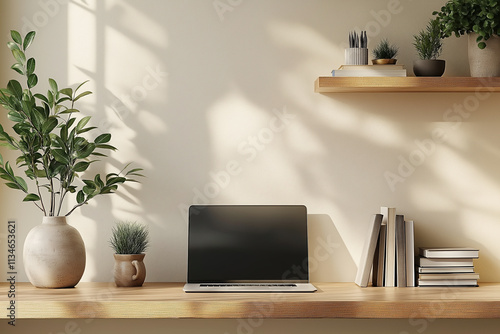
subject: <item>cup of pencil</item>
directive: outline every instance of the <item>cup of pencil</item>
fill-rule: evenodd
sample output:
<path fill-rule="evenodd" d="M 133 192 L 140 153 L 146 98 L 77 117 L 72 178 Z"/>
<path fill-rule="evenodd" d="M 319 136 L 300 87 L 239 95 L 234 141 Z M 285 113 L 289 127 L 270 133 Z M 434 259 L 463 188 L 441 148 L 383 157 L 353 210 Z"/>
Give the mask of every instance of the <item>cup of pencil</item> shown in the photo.
<path fill-rule="evenodd" d="M 367 38 L 366 31 L 361 31 L 360 35 L 356 32 L 349 32 L 349 48 L 345 48 L 345 65 L 368 65 L 368 59 Z"/>

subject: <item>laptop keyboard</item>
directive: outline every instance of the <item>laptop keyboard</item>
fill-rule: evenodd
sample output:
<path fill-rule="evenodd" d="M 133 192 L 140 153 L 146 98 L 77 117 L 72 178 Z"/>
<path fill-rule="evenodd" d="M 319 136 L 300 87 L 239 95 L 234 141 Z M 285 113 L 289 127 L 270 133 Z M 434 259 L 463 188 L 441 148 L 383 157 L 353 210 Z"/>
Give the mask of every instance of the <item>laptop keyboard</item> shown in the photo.
<path fill-rule="evenodd" d="M 296 287 L 296 284 L 290 284 L 270 283 L 272 284 L 266 283 L 238 283 L 232 284 L 230 283 L 226 284 L 227 283 L 222 284 L 218 283 L 220 284 L 200 284 L 200 287 Z"/>

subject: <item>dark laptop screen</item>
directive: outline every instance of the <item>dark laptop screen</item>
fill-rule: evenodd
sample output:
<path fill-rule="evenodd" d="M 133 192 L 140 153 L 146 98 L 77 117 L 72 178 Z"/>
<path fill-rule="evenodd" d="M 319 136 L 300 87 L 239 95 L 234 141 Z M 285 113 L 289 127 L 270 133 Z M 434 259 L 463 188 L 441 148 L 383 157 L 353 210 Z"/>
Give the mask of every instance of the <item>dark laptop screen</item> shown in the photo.
<path fill-rule="evenodd" d="M 195 283 L 256 282 L 262 281 L 269 282 L 308 282 L 307 210 L 303 205 L 192 205 L 189 212 L 188 263 L 188 283 Z"/>

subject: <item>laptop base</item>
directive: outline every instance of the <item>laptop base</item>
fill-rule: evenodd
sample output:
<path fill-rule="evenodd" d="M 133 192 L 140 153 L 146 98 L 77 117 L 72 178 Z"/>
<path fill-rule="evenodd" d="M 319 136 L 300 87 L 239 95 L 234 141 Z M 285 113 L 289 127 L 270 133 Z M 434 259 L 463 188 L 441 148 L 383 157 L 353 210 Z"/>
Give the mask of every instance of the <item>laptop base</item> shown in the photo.
<path fill-rule="evenodd" d="M 196 283 L 185 283 L 183 290 L 188 293 L 192 292 L 197 293 L 271 293 L 302 293 L 315 292 L 317 289 L 310 283 L 269 283 L 271 284 L 263 283 L 202 283 L 204 284 Z"/>

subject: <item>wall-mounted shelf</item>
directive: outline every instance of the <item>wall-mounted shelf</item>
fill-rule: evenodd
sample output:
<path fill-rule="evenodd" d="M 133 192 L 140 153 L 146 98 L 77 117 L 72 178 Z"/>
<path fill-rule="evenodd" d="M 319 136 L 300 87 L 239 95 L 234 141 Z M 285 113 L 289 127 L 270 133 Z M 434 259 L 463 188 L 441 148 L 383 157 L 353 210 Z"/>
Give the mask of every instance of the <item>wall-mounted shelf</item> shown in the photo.
<path fill-rule="evenodd" d="M 117 288 L 114 283 L 79 283 L 76 288 L 66 289 L 41 289 L 33 287 L 30 283 L 16 283 L 15 307 L 16 319 L 37 319 L 104 318 L 115 319 L 119 318 L 144 319 L 166 318 L 175 319 L 233 319 L 253 317 L 257 315 L 266 318 L 299 318 L 303 319 L 324 318 L 380 319 L 451 318 L 457 319 L 462 318 L 500 318 L 500 283 L 481 283 L 479 288 L 372 288 L 360 288 L 353 283 L 314 283 L 318 290 L 314 293 L 220 293 L 184 293 L 182 289 L 183 283 L 145 283 L 143 287 L 129 288 Z M 0 315 L 0 319 L 6 320 L 11 299 L 8 299 L 9 283 L 0 283 L 0 307 L 3 311 Z"/>
<path fill-rule="evenodd" d="M 460 77 L 319 77 L 315 82 L 315 92 L 320 93 L 368 92 L 474 92 L 478 91 L 495 92 L 500 92 L 500 77 L 486 78 Z"/>

